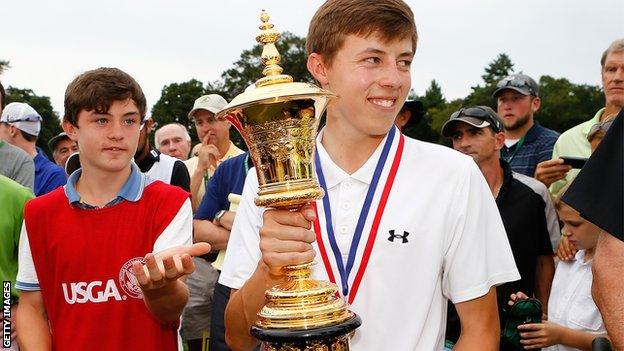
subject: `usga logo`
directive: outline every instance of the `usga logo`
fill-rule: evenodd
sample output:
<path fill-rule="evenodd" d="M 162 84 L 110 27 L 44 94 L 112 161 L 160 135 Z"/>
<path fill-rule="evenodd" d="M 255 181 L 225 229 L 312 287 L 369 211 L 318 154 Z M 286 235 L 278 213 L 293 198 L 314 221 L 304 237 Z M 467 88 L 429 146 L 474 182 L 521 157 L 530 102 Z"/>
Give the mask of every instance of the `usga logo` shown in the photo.
<path fill-rule="evenodd" d="M 135 277 L 131 270 L 132 265 L 135 261 L 143 263 L 143 257 L 136 257 L 127 261 L 121 268 L 119 274 L 119 283 L 126 295 L 121 295 L 118 287 L 114 279 L 109 279 L 105 282 L 101 281 L 83 282 L 62 283 L 63 292 L 65 299 L 68 304 L 73 304 L 77 303 L 82 304 L 89 302 L 96 303 L 106 302 L 112 299 L 119 301 L 126 300 L 127 296 L 137 299 L 142 299 L 142 294 Z"/>

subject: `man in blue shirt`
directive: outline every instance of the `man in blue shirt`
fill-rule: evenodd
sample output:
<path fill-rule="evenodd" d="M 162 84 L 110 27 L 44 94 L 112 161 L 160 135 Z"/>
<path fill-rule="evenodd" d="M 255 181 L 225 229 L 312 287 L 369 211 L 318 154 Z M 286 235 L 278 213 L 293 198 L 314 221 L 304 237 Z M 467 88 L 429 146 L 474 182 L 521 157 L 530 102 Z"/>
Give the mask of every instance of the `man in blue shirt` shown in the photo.
<path fill-rule="evenodd" d="M 204 241 L 210 243 L 217 250 L 226 248 L 228 243 L 229 235 L 234 219 L 235 212 L 230 211 L 230 202 L 227 197 L 231 194 L 241 194 L 248 170 L 253 166 L 247 152 L 222 162 L 211 178 L 207 186 L 206 192 L 194 216 L 194 242 Z M 214 351 L 223 351 L 230 350 L 225 343 L 224 311 L 229 299 L 230 292 L 229 288 L 215 281 L 213 294 L 210 327 L 210 339 L 209 350 Z M 214 252 L 204 257 L 209 261 L 215 261 L 218 252 Z"/>
<path fill-rule="evenodd" d="M 503 79 L 497 83 L 497 88 L 493 95 L 497 102 L 497 112 L 503 122 L 505 137 L 505 144 L 501 150 L 501 158 L 509 164 L 513 171 L 532 177 L 534 176 L 537 163 L 550 159 L 554 144 L 559 136 L 557 132 L 542 126 L 534 120 L 534 114 L 539 110 L 541 103 L 538 84 L 529 76 L 521 74 L 514 74 Z"/>
<path fill-rule="evenodd" d="M 67 178 L 64 170 L 52 162 L 46 157 L 41 149 L 36 147 L 36 143 L 41 127 L 42 117 L 29 105 L 25 103 L 14 102 L 7 105 L 3 111 L 0 120 L 0 138 L 15 146 L 19 147 L 32 157 L 35 165 L 34 192 L 36 196 L 44 195 L 60 186 L 65 185 Z"/>

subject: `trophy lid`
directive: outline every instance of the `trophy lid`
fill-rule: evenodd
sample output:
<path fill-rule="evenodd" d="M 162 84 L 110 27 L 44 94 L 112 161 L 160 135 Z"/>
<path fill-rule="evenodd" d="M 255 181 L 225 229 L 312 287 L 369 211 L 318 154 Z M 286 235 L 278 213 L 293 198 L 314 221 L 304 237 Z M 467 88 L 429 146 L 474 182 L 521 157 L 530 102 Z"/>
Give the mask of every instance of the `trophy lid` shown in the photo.
<path fill-rule="evenodd" d="M 244 92 L 238 95 L 227 105 L 222 110 L 217 113 L 217 118 L 222 118 L 229 112 L 233 110 L 243 108 L 260 103 L 271 103 L 297 99 L 321 97 L 329 98 L 337 96 L 329 91 L 310 83 L 294 82 L 291 76 L 286 74 L 282 74 L 283 69 L 279 64 L 281 57 L 275 46 L 275 42 L 280 39 L 280 33 L 275 30 L 273 24 L 269 23 L 269 15 L 263 9 L 260 17 L 262 24 L 258 27 L 261 31 L 256 37 L 257 42 L 264 45 L 261 58 L 262 62 L 265 67 L 263 71 L 264 76 L 255 82 L 255 89 L 248 89 Z"/>

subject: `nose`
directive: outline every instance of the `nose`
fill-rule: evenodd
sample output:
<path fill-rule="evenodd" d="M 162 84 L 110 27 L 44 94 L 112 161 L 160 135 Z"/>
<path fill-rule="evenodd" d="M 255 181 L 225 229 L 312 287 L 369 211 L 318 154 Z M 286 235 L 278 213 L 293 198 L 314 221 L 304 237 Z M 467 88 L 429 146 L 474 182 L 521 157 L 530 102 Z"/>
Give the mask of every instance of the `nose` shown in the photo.
<path fill-rule="evenodd" d="M 117 123 L 116 122 L 112 122 L 111 124 L 110 122 L 109 134 L 109 138 L 115 140 L 119 140 L 123 139 L 123 127 L 121 122 Z"/>
<path fill-rule="evenodd" d="M 381 71 L 381 76 L 379 82 L 381 86 L 393 88 L 399 87 L 401 85 L 402 77 L 407 72 L 402 72 L 399 68 L 396 63 L 392 62 L 394 63 L 389 63 L 385 65 Z M 408 70 L 407 74 L 409 74 Z"/>
<path fill-rule="evenodd" d="M 624 81 L 624 66 L 622 67 L 618 67 L 614 76 L 614 80 L 618 82 L 620 82 Z"/>

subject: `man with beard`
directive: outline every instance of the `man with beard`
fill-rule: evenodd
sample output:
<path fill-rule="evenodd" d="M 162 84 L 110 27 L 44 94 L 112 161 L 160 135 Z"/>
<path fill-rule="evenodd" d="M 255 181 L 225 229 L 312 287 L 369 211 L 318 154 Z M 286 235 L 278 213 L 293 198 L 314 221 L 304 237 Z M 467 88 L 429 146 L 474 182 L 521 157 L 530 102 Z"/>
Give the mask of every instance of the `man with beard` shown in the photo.
<path fill-rule="evenodd" d="M 515 74 L 506 77 L 497 83 L 497 88 L 493 95 L 497 102 L 497 112 L 503 122 L 505 137 L 505 144 L 501 150 L 501 158 L 510 164 L 513 171 L 532 177 L 534 176 L 536 165 L 540 162 L 550 159 L 554 145 L 557 140 L 559 133 L 541 126 L 534 119 L 534 114 L 539 110 L 541 103 L 538 85 L 531 77 L 521 74 Z"/>

